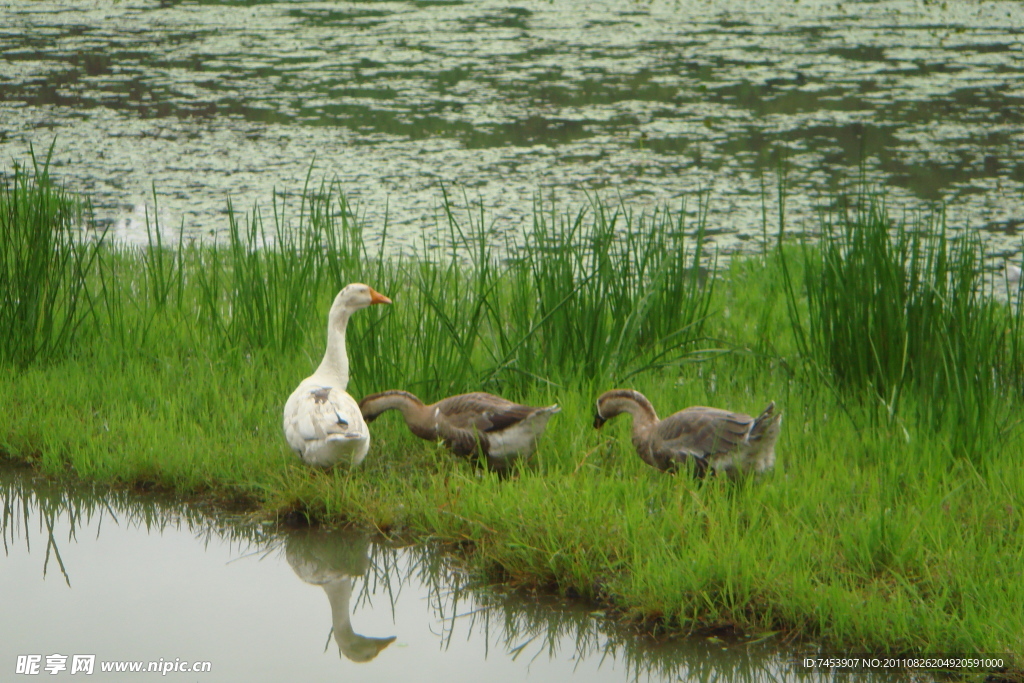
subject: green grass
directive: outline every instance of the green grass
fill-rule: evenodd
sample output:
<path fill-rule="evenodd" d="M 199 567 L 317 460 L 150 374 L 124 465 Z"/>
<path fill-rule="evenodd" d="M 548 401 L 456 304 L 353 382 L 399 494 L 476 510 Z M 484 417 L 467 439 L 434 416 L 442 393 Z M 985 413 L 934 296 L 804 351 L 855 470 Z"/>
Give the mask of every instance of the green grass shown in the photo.
<path fill-rule="evenodd" d="M 0 362 L 24 366 L 37 359 L 46 360 L 60 357 L 71 348 L 77 328 L 85 318 L 86 275 L 94 267 L 97 248 L 74 239 L 74 231 L 83 219 L 83 205 L 51 182 L 48 175 L 49 155 L 41 164 L 33 155 L 31 170 L 15 166 L 13 178 L 4 178 L 0 185 L 0 267 Z"/>
<path fill-rule="evenodd" d="M 31 345 L 8 334 L 0 351 L 0 451 L 56 478 L 159 487 L 248 502 L 270 516 L 299 507 L 324 520 L 467 544 L 469 562 L 492 577 L 600 601 L 651 628 L 688 631 L 713 625 L 816 639 L 830 652 L 1005 654 L 1019 666 L 1024 658 L 1024 545 L 1021 540 L 1023 487 L 1021 309 L 993 299 L 978 279 L 980 248 L 970 237 L 929 236 L 927 219 L 898 225 L 870 195 L 856 209 L 823 221 L 823 239 L 815 245 L 785 241 L 760 257 L 734 260 L 711 279 L 700 274 L 714 259 L 700 250 L 704 218 L 687 226 L 684 211 L 641 215 L 596 202 L 576 212 L 536 209 L 531 234 L 499 254 L 489 242 L 484 216 L 446 200 L 450 256 L 430 262 L 377 256 L 366 248 L 361 228 L 335 186 L 307 187 L 297 207 L 276 201 L 266 226 L 261 211 L 230 215 L 228 243 L 216 247 L 182 243 L 135 251 L 78 242 L 59 219 L 78 204 L 54 187 L 42 168 L 16 171 L 0 198 L 0 214 L 17 218 L 3 226 L 19 239 L 0 243 L 0 260 L 10 271 L 38 246 L 62 243 L 19 279 L 0 279 L 2 300 L 20 302 L 26 289 L 48 293 L 57 304 L 34 309 L 56 323 L 35 326 Z M 349 331 L 353 395 L 403 387 L 429 400 L 480 388 L 533 404 L 561 404 L 531 465 L 509 482 L 478 471 L 410 435 L 393 412 L 373 423 L 371 455 L 354 471 L 311 472 L 290 454 L 280 432 L 282 401 L 322 356 L 327 308 L 340 286 L 361 279 L 395 300 L 355 314 Z M 775 473 L 746 483 L 666 476 L 642 464 L 628 442 L 628 419 L 592 430 L 593 400 L 617 384 L 643 391 L 663 415 L 696 403 L 755 413 L 773 399 L 785 414 Z M 270 235 L 281 235 L 274 248 L 261 248 Z"/>
<path fill-rule="evenodd" d="M 794 312 L 804 291 L 809 308 L 806 326 L 794 320 L 803 356 L 814 361 L 838 388 L 856 395 L 872 396 L 883 406 L 890 421 L 905 414 L 900 405 L 908 394 L 933 398 L 919 404 L 916 418 L 937 428 L 944 424 L 956 425 L 949 433 L 954 451 L 970 455 L 978 444 L 1001 438 L 985 430 L 1001 430 L 1019 414 L 1019 401 L 1006 401 L 1006 396 L 1020 397 L 1024 381 L 1024 332 L 1020 298 L 1011 310 L 996 298 L 994 282 L 983 277 L 984 249 L 979 232 L 968 229 L 951 236 L 941 215 L 899 224 L 890 219 L 881 200 L 866 194 L 824 222 L 825 240 L 803 255 L 805 286 L 800 293 L 789 283 L 789 311 Z"/>

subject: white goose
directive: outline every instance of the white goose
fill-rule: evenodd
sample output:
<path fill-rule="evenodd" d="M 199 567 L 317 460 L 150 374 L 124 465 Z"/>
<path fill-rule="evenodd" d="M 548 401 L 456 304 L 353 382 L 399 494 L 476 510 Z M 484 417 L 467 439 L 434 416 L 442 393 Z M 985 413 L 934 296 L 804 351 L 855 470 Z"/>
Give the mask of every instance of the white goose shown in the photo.
<path fill-rule="evenodd" d="M 283 427 L 287 442 L 306 464 L 327 468 L 341 461 L 355 467 L 363 460 L 369 448 L 369 433 L 356 401 L 346 392 L 349 375 L 345 338 L 348 321 L 354 311 L 376 304 L 390 304 L 392 300 L 364 284 L 354 283 L 343 288 L 335 298 L 329 314 L 327 345 L 323 359 L 315 372 L 301 382 L 285 403 L 283 415 Z"/>
<path fill-rule="evenodd" d="M 1008 262 L 1005 267 L 1005 276 L 1008 284 L 1015 285 L 1019 283 L 1022 277 L 1022 268 Z"/>
<path fill-rule="evenodd" d="M 351 623 L 351 611 L 350 603 L 354 579 L 365 575 L 370 565 L 368 554 L 369 543 L 365 536 L 309 529 L 308 533 L 293 532 L 288 535 L 286 542 L 286 560 L 295 572 L 304 582 L 322 587 L 328 598 L 332 614 L 333 636 L 341 654 L 354 662 L 361 663 L 370 661 L 395 640 L 396 636 L 384 637 L 367 637 L 355 632 Z"/>

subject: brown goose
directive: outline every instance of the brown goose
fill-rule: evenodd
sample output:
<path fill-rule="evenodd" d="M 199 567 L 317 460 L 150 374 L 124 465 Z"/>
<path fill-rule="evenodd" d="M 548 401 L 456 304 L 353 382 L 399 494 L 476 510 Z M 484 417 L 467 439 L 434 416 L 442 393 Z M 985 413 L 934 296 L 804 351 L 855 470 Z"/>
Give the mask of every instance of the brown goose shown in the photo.
<path fill-rule="evenodd" d="M 490 469 L 501 472 L 509 470 L 518 457 L 528 458 L 534 450 L 537 438 L 542 434 L 550 417 L 560 410 L 558 406 L 534 407 L 517 404 L 492 394 L 477 392 L 449 397 L 428 406 L 414 395 L 405 391 L 391 390 L 364 397 L 359 406 L 364 419 L 368 424 L 386 410 L 400 410 L 408 427 L 415 436 L 432 441 L 440 440 L 457 455 L 465 457 L 483 454 Z"/>
<path fill-rule="evenodd" d="M 600 428 L 606 420 L 623 413 L 630 413 L 633 417 L 632 441 L 640 457 L 649 465 L 663 471 L 675 471 L 690 462 L 697 476 L 703 476 L 709 468 L 733 476 L 749 472 L 763 472 L 772 468 L 775 460 L 774 445 L 779 435 L 782 413 L 775 413 L 775 405 L 772 401 L 757 418 L 716 408 L 698 406 L 686 408 L 660 421 L 649 399 L 634 390 L 617 389 L 606 392 L 597 401 L 594 428 Z"/>

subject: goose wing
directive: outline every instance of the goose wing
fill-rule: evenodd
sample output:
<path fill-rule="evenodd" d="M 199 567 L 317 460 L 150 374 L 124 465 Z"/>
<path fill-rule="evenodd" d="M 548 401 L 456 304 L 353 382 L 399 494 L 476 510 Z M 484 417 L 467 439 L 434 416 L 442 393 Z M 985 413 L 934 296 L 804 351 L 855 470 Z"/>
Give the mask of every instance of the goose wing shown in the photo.
<path fill-rule="evenodd" d="M 680 411 L 662 420 L 657 429 L 656 434 L 658 442 L 656 450 L 673 452 L 702 459 L 712 455 L 730 452 L 738 447 L 746 439 L 754 419 L 749 416 L 720 409 L 697 406 Z"/>
<path fill-rule="evenodd" d="M 497 396 L 482 392 L 475 392 L 447 398 L 437 403 L 436 407 L 443 419 L 438 423 L 447 423 L 452 429 L 483 432 L 498 432 L 512 427 L 532 415 L 538 409 L 512 402 Z"/>
<path fill-rule="evenodd" d="M 344 391 L 336 387 L 315 384 L 300 386 L 287 401 L 284 412 L 284 429 L 289 445 L 301 455 L 311 445 L 331 439 L 361 439 L 366 437 L 366 428 L 357 404 L 351 396 Z"/>
<path fill-rule="evenodd" d="M 489 450 L 489 445 L 487 435 L 477 430 L 460 428 L 439 424 L 438 429 L 438 436 L 449 449 L 456 455 L 462 457 L 470 457 L 478 453 L 478 444 L 486 455 Z"/>

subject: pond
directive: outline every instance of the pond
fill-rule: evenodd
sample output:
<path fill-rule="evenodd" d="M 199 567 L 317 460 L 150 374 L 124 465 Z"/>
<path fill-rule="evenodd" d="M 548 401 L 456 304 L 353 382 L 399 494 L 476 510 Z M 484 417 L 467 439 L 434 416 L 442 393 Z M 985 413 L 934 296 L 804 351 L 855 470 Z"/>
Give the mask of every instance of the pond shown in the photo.
<path fill-rule="evenodd" d="M 0 677 L 7 681 L 33 657 L 44 680 L 84 674 L 90 655 L 94 680 L 125 680 L 126 673 L 108 667 L 154 666 L 171 680 L 548 681 L 833 681 L 829 674 L 793 666 L 797 652 L 780 650 L 779 637 L 737 639 L 708 636 L 653 640 L 612 621 L 595 607 L 488 584 L 467 573 L 453 553 L 429 546 L 402 546 L 346 530 L 288 529 L 158 495 L 96 489 L 85 485 L 72 489 L 33 478 L 29 471 L 0 464 L 0 495 L 5 556 L 0 559 L 0 593 L 5 597 L 0 619 Z M 881 672 L 855 680 L 892 681 L 910 679 Z M 67 667 L 48 672 L 48 664 Z"/>
<path fill-rule="evenodd" d="M 1024 215 L 1024 106 L 1024 5 L 1017 1 L 625 0 L 376 0 L 371 2 L 123 0 L 38 0 L 0 4 L 0 158 L 25 160 L 30 143 L 40 155 L 55 141 L 54 171 L 68 187 L 95 201 L 98 218 L 121 240 L 145 242 L 145 218 L 159 216 L 162 229 L 196 235 L 227 230 L 226 198 L 239 210 L 270 206 L 274 190 L 298 193 L 307 181 L 338 180 L 377 240 L 386 220 L 391 247 L 408 251 L 435 244 L 443 188 L 458 202 L 480 203 L 493 232 L 516 237 L 529 228 L 535 199 L 577 209 L 595 196 L 645 212 L 661 205 L 696 213 L 699 192 L 709 197 L 708 234 L 723 251 L 760 247 L 765 207 L 773 228 L 778 169 L 786 168 L 788 227 L 796 232 L 815 228 L 817 209 L 861 174 L 884 188 L 894 212 L 945 203 L 950 225 L 985 230 L 994 261 L 1019 253 Z"/>

